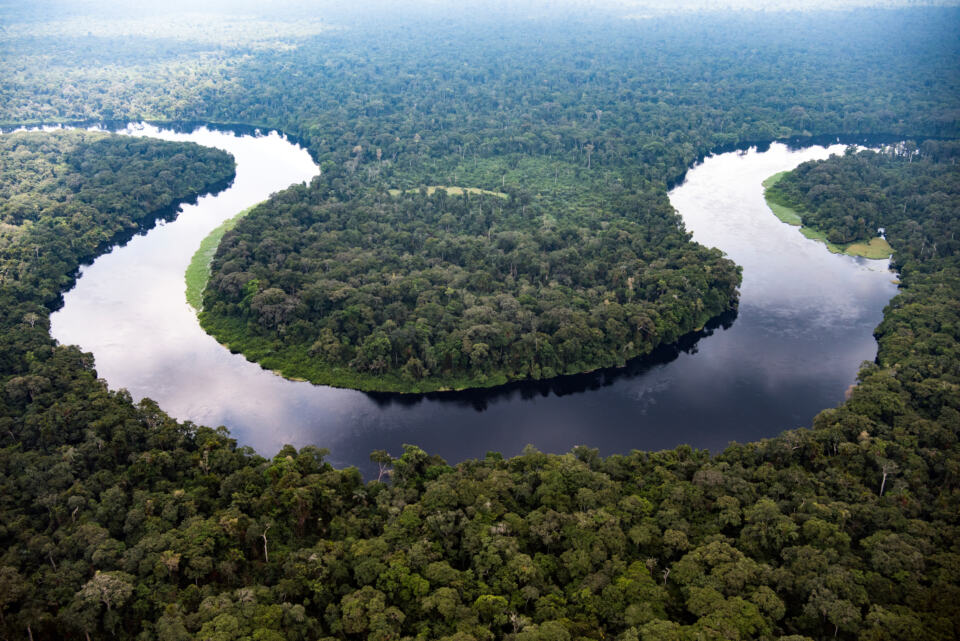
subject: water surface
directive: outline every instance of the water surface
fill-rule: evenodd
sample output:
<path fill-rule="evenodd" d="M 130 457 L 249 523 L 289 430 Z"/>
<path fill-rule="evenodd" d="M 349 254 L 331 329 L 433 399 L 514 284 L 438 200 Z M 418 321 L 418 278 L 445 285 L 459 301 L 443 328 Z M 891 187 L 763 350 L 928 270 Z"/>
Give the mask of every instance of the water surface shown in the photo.
<path fill-rule="evenodd" d="M 202 238 L 225 219 L 291 184 L 308 180 L 319 171 L 305 151 L 276 133 L 260 136 L 206 130 L 181 133 L 140 125 L 126 133 L 192 141 L 230 151 L 237 158 L 237 178 L 229 189 L 186 206 L 174 222 L 162 224 L 82 268 L 76 287 L 65 295 L 65 306 L 52 317 L 52 334 L 62 343 L 74 343 L 95 354 L 98 373 L 114 388 L 127 388 L 135 399 L 150 397 L 174 417 L 208 425 L 226 425 L 238 441 L 270 457 L 285 443 L 329 447 L 332 463 L 371 469 L 367 455 L 376 448 L 399 454 L 404 443 L 414 443 L 453 462 L 495 451 L 514 456 L 528 443 L 546 452 L 563 452 L 578 444 L 599 448 L 602 454 L 674 447 L 682 443 L 717 450 L 732 441 L 747 441 L 775 435 L 785 429 L 808 425 L 817 411 L 841 403 L 862 361 L 874 359 L 877 347 L 871 332 L 881 319 L 883 307 L 896 291 L 887 262 L 835 255 L 778 220 L 766 209 L 760 183 L 764 178 L 808 160 L 842 152 L 842 146 L 790 150 L 776 143 L 766 151 L 734 152 L 711 157 L 689 171 L 687 180 L 669 195 L 698 242 L 720 248 L 744 268 L 739 316 L 623 369 L 481 391 L 425 396 L 369 394 L 285 380 L 226 350 L 200 328 L 184 297 L 183 272 Z"/>

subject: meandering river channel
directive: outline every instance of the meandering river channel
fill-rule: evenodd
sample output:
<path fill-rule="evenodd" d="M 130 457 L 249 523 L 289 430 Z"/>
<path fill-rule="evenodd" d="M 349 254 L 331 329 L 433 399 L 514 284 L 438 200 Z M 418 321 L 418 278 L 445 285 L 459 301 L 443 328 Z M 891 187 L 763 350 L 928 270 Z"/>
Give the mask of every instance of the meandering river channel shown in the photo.
<path fill-rule="evenodd" d="M 897 292 L 887 263 L 832 254 L 771 215 L 762 196 L 761 180 L 804 161 L 842 152 L 844 146 L 791 149 L 776 143 L 766 151 L 734 152 L 710 157 L 689 171 L 686 180 L 669 195 L 697 242 L 720 248 L 744 268 L 739 317 L 622 369 L 490 390 L 425 396 L 374 395 L 286 380 L 225 349 L 202 330 L 184 298 L 184 270 L 201 240 L 225 219 L 294 183 L 307 181 L 319 171 L 306 151 L 277 134 L 241 135 L 201 128 L 189 134 L 137 124 L 123 133 L 194 142 L 226 150 L 237 158 L 237 178 L 229 189 L 184 207 L 175 222 L 164 223 L 83 267 L 75 288 L 65 295 L 65 306 L 52 316 L 51 332 L 60 343 L 75 344 L 95 355 L 98 374 L 114 389 L 125 388 L 137 399 L 150 396 L 174 417 L 202 424 L 227 426 L 238 441 L 270 457 L 284 444 L 326 446 L 335 465 L 355 465 L 369 472 L 368 453 L 377 448 L 400 454 L 404 443 L 414 443 L 453 462 L 495 451 L 514 456 L 528 443 L 548 452 L 563 452 L 580 443 L 601 449 L 602 454 L 674 447 L 681 443 L 718 450 L 729 442 L 754 440 L 809 423 L 817 411 L 841 403 L 862 361 L 874 359 L 877 347 L 871 332 L 881 319 L 884 305 Z"/>

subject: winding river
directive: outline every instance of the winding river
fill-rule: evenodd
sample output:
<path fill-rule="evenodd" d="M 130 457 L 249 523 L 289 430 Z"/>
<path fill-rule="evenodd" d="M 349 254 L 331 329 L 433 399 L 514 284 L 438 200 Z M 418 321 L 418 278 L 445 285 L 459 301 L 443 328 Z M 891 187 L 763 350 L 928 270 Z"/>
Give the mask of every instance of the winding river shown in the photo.
<path fill-rule="evenodd" d="M 307 181 L 319 171 L 305 150 L 277 134 L 241 135 L 201 128 L 187 134 L 136 124 L 122 133 L 193 142 L 226 150 L 237 158 L 237 177 L 230 189 L 183 207 L 176 221 L 164 223 L 83 267 L 75 288 L 66 294 L 64 307 L 53 315 L 51 332 L 59 342 L 76 344 L 95 355 L 98 373 L 113 388 L 126 388 L 136 400 L 149 396 L 174 417 L 212 426 L 225 425 L 239 442 L 271 457 L 283 444 L 326 446 L 335 465 L 355 465 L 369 473 L 369 452 L 382 448 L 398 455 L 404 443 L 414 443 L 453 462 L 495 451 L 514 456 L 528 443 L 547 452 L 563 452 L 580 443 L 598 448 L 604 454 L 641 449 L 664 449 L 683 443 L 718 450 L 730 442 L 770 437 L 785 429 L 808 425 L 817 411 L 841 403 L 862 361 L 873 359 L 877 348 L 872 333 L 896 288 L 887 263 L 833 254 L 776 219 L 764 205 L 761 181 L 774 173 L 843 150 L 842 145 L 794 150 L 775 143 L 766 151 L 733 152 L 710 157 L 689 171 L 685 182 L 669 194 L 697 242 L 721 248 L 744 269 L 739 316 L 620 369 L 490 390 L 414 397 L 363 393 L 285 380 L 225 349 L 203 331 L 184 299 L 184 270 L 201 240 L 226 218 L 294 183 Z"/>

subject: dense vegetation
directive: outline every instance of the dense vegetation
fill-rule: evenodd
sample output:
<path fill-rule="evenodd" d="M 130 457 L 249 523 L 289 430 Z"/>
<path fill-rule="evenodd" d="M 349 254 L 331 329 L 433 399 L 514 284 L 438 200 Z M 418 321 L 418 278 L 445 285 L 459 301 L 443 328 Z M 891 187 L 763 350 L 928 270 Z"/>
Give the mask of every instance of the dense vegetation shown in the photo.
<path fill-rule="evenodd" d="M 61 293 L 73 283 L 74 270 L 109 246 L 152 224 L 156 218 L 175 214 L 175 203 L 200 192 L 225 187 L 234 177 L 234 161 L 228 154 L 193 144 L 181 145 L 140 138 L 83 131 L 64 131 L 52 133 L 16 132 L 0 136 L 0 248 L 3 252 L 0 275 L 4 298 L 1 306 L 3 317 L 18 322 L 24 312 L 44 317 L 59 304 Z"/>
<path fill-rule="evenodd" d="M 207 118 L 261 121 L 296 133 L 304 139 L 325 173 L 317 186 L 283 195 L 240 223 L 214 266 L 202 324 L 223 343 L 274 370 L 316 382 L 378 390 L 415 391 L 493 385 L 520 378 L 540 378 L 616 365 L 691 330 L 734 304 L 735 277 L 726 264 L 683 242 L 663 193 L 697 158 L 718 147 L 811 133 L 911 131 L 933 135 L 956 133 L 953 101 L 958 69 L 932 59 L 949 48 L 931 14 L 856 14 L 813 26 L 809 16 L 779 16 L 775 22 L 714 18 L 709 30 L 695 19 L 593 24 L 544 23 L 534 45 L 526 42 L 527 25 L 508 24 L 450 39 L 385 30 L 375 46 L 358 46 L 353 32 L 328 34 L 301 43 L 295 51 L 263 51 L 235 71 L 245 82 L 217 84 L 223 95 L 207 96 Z M 418 187 L 443 184 L 510 192 L 511 199 L 417 199 Z M 875 43 L 890 38 L 894 18 L 898 39 L 923 29 L 918 48 L 890 56 Z M 878 63 L 898 79 L 896 93 L 882 93 L 888 79 L 874 77 Z M 748 39 L 772 44 L 743 56 Z M 269 87 L 270 100 L 241 88 Z M 296 67 L 297 74 L 272 76 L 271 69 Z M 802 63 L 805 75 L 790 72 Z"/>
<path fill-rule="evenodd" d="M 956 168 L 934 156 L 889 158 L 861 153 L 816 164 L 795 180 L 797 204 L 826 213 L 822 225 L 846 225 L 844 210 L 830 205 L 864 189 L 884 194 L 857 218 L 886 228 L 904 284 L 877 332 L 881 350 L 843 406 L 823 412 L 810 428 L 712 455 L 687 448 L 601 457 L 587 447 L 559 457 L 530 451 L 506 460 L 495 454 L 451 467 L 412 446 L 399 458 L 372 454 L 390 475 L 365 483 L 355 469 L 334 470 L 318 448 L 284 449 L 269 460 L 235 444 L 224 431 L 175 422 L 149 400 L 137 404 L 96 378 L 90 355 L 51 341 L 47 318 L 78 266 L 151 212 L 230 178 L 230 161 L 216 152 L 88 134 L 0 136 L 4 198 L 0 322 L 0 638 L 215 640 L 415 639 L 618 640 L 769 639 L 949 640 L 960 636 L 960 411 Z M 557 225 L 590 225 L 589 212 L 616 213 L 620 194 L 646 194 L 641 216 L 665 215 L 663 190 L 698 156 L 720 146 L 795 134 L 880 133 L 953 136 L 957 135 L 957 11 L 939 10 L 715 18 L 711 27 L 690 19 L 625 22 L 599 28 L 587 18 L 555 25 L 518 21 L 479 27 L 405 23 L 376 32 L 345 30 L 275 46 L 171 42 L 163 38 L 107 38 L 74 30 L 54 38 L 8 29 L 13 46 L 1 47 L 0 112 L 6 121 L 120 117 L 235 121 L 280 127 L 304 137 L 317 157 L 363 207 L 434 207 L 446 197 L 389 196 L 389 190 L 447 183 L 530 195 L 529 208 L 555 215 Z M 271 206 L 292 222 L 325 209 L 313 201 L 327 188 L 321 184 L 279 195 Z M 836 187 L 821 201 L 816 192 L 818 171 Z M 156 163 L 136 164 L 136 145 L 153 150 Z M 445 198 L 470 212 L 484 199 Z"/>
<path fill-rule="evenodd" d="M 178 31 L 165 35 L 109 37 L 112 23 L 72 27 L 70 20 L 56 26 L 56 38 L 44 21 L 29 21 L 8 30 L 11 45 L 0 52 L 9 72 L 0 79 L 0 122 L 157 119 L 185 122 L 235 122 L 274 127 L 303 138 L 320 162 L 350 163 L 388 175 L 396 187 L 419 187 L 427 170 L 435 178 L 424 184 L 461 184 L 498 190 L 503 175 L 514 184 L 534 177 L 534 168 L 543 163 L 541 183 L 575 167 L 607 168 L 629 162 L 634 172 L 659 180 L 676 181 L 695 159 L 718 148 L 791 136 L 846 133 L 956 136 L 958 126 L 954 100 L 960 76 L 955 35 L 957 8 L 811 13 L 739 13 L 659 17 L 648 21 L 583 15 L 572 19 L 504 19 L 502 14 L 456 12 L 447 16 L 431 5 L 432 17 L 404 7 L 411 17 L 398 23 L 352 23 L 311 36 L 297 33 L 280 43 L 269 33 L 271 47 L 255 34 L 249 40 L 201 35 L 185 41 Z M 326 19 L 329 6 L 318 12 L 287 13 L 288 26 Z M 17 5 L 3 8 L 15 23 Z"/>
<path fill-rule="evenodd" d="M 89 355 L 53 343 L 47 332 L 46 292 L 61 289 L 78 261 L 65 239 L 36 254 L 11 248 L 32 245 L 30 228 L 10 248 L 39 279 L 3 281 L 4 348 L 0 430 L 0 636 L 5 638 L 238 639 L 482 639 L 549 640 L 614 638 L 623 640 L 762 639 L 953 640 L 960 632 L 956 603 L 960 596 L 960 402 L 958 273 L 954 243 L 915 241 L 951 238 L 960 201 L 957 166 L 861 154 L 831 159 L 809 170 L 832 176 L 841 195 L 867 187 L 853 167 L 872 166 L 900 186 L 886 194 L 896 212 L 910 211 L 912 223 L 881 218 L 897 251 L 904 284 L 881 327 L 878 363 L 865 366 L 848 402 L 819 416 L 812 427 L 753 444 L 732 446 L 717 456 L 690 449 L 600 457 L 588 447 L 557 457 L 530 450 L 508 461 L 495 454 L 451 467 L 411 445 L 400 458 L 372 454 L 393 482 L 363 481 L 355 469 L 334 470 L 318 448 L 285 448 L 269 460 L 237 446 L 224 432 L 173 421 L 148 399 L 137 405 L 96 378 Z M 79 135 L 20 136 L 53 153 Z M 63 184 L 84 183 L 85 169 L 56 163 Z M 19 175 L 43 175 L 43 160 L 25 157 Z M 103 190 L 99 206 L 106 208 L 128 196 Z M 228 176 L 228 161 L 209 165 L 207 175 Z M 817 193 L 813 185 L 797 193 L 806 203 Z M 98 137 L 108 166 L 114 157 Z M 9 167 L 16 146 L 1 154 Z M 54 224 L 41 213 L 34 227 Z"/>
<path fill-rule="evenodd" d="M 735 305 L 739 271 L 721 253 L 692 243 L 666 199 L 622 191 L 601 211 L 558 210 L 515 189 L 505 199 L 495 195 L 450 196 L 444 191 L 388 194 L 369 190 L 348 171 L 334 168 L 305 187 L 291 188 L 256 209 L 225 236 L 213 264 L 213 275 L 205 294 L 202 324 L 221 341 L 290 376 L 366 389 L 405 391 L 498 384 L 517 378 L 543 378 L 621 364 L 697 327 Z"/>
<path fill-rule="evenodd" d="M 950 228 L 950 220 L 957 213 L 950 208 L 956 191 L 954 163 L 960 158 L 960 148 L 956 142 L 927 140 L 919 146 L 911 141 L 886 147 L 879 152 L 848 150 L 844 158 L 827 163 L 807 162 L 788 173 L 769 190 L 781 201 L 800 210 L 805 223 L 824 233 L 831 243 L 843 244 L 872 239 L 879 229 L 888 229 L 900 239 L 901 248 L 908 243 L 912 253 L 937 255 L 937 242 L 951 242 L 955 230 Z M 937 238 L 936 232 L 950 231 L 948 239 Z"/>
<path fill-rule="evenodd" d="M 270 368 L 319 382 L 370 389 L 413 391 L 488 385 L 617 365 L 696 327 L 735 303 L 729 265 L 682 241 L 663 193 L 695 160 L 716 149 L 784 137 L 829 134 L 956 135 L 960 52 L 951 26 L 960 14 L 954 9 L 813 14 L 675 16 L 641 20 L 599 12 L 587 16 L 502 19 L 505 14 L 448 15 L 439 7 L 374 24 L 326 5 L 315 11 L 287 7 L 283 26 L 271 15 L 260 32 L 234 20 L 198 30 L 175 20 L 167 37 L 151 26 L 145 39 L 131 35 L 146 19 L 112 21 L 93 32 L 89 19 L 65 19 L 54 26 L 14 10 L 13 46 L 0 57 L 12 71 L 0 80 L 0 121 L 144 118 L 172 121 L 238 122 L 279 128 L 304 140 L 330 182 L 283 197 L 237 227 L 244 240 L 212 281 L 204 325 L 221 340 Z M 437 222 L 431 227 L 385 196 L 392 191 L 409 204 L 424 184 L 513 193 L 507 204 L 445 199 L 456 212 L 433 200 Z M 313 221 L 319 194 L 336 195 L 343 215 L 390 215 L 370 223 L 366 233 L 338 233 L 346 218 Z M 263 221 L 275 208 L 298 213 L 275 231 Z M 310 227 L 314 235 L 332 233 L 308 245 L 297 233 Z M 237 256 L 270 238 L 259 255 Z M 335 29 L 321 25 L 330 14 L 342 21 Z M 470 252 L 448 258 L 447 246 Z M 438 223 L 443 214 L 454 215 L 454 225 Z M 537 261 L 523 260 L 523 251 L 538 253 Z M 390 223 L 402 227 L 401 233 L 384 232 Z"/>
<path fill-rule="evenodd" d="M 888 259 L 894 252 L 878 228 L 875 235 L 867 240 L 843 242 L 844 236 L 840 236 L 835 232 L 828 233 L 811 225 L 811 220 L 817 217 L 801 210 L 796 198 L 791 197 L 775 186 L 789 171 L 783 171 L 769 177 L 762 182 L 764 189 L 764 196 L 768 206 L 777 218 L 790 225 L 798 226 L 803 235 L 812 239 L 822 241 L 831 252 L 876 259 Z M 864 227 L 863 234 L 868 233 Z"/>

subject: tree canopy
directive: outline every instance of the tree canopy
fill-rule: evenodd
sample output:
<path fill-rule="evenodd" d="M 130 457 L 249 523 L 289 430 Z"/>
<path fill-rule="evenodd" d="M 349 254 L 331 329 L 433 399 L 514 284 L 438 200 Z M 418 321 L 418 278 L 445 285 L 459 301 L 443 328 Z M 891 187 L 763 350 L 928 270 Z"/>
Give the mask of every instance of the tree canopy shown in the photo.
<path fill-rule="evenodd" d="M 623 364 L 735 307 L 740 271 L 719 252 L 691 243 L 679 218 L 662 196 L 622 191 L 600 211 L 568 207 L 560 209 L 513 188 L 505 198 L 490 194 L 449 196 L 445 190 L 390 194 L 371 190 L 346 171 L 333 168 L 306 187 L 289 189 L 256 209 L 223 238 L 214 262 L 200 321 L 221 341 L 286 374 L 315 381 L 383 391 L 417 391 L 496 384 L 519 378 L 543 378 Z"/>
<path fill-rule="evenodd" d="M 892 302 L 879 331 L 878 363 L 865 365 L 847 403 L 819 414 L 812 427 L 712 454 L 687 448 L 601 457 L 587 446 L 558 457 L 530 449 L 510 460 L 495 454 L 451 466 L 411 444 L 398 458 L 379 451 L 370 456 L 387 474 L 365 483 L 356 469 L 334 470 L 319 447 L 285 448 L 269 459 L 237 445 L 226 432 L 174 421 L 148 399 L 134 405 L 127 393 L 110 391 L 96 376 L 90 355 L 54 343 L 47 332 L 46 290 L 57 291 L 57 279 L 31 287 L 20 278 L 3 281 L 4 338 L 0 446 L 0 630 L 5 637 L 181 639 L 639 639 L 953 639 L 960 629 L 956 608 L 960 587 L 956 558 L 960 488 L 960 373 L 957 369 L 958 283 L 954 245 L 939 243 L 936 252 L 897 233 L 898 225 L 883 218 L 902 269 L 903 291 Z M 868 153 L 829 159 L 818 166 L 841 182 L 840 195 L 867 186 L 847 164 L 872 163 L 906 189 L 907 199 L 924 198 L 923 185 L 937 184 L 943 195 L 911 210 L 914 223 L 937 238 L 947 238 L 957 216 L 942 217 L 942 202 L 957 212 L 957 166 L 923 159 L 893 161 Z M 65 283 L 78 263 L 65 241 L 40 253 L 22 252 L 27 272 L 61 273 Z M 55 152 L 71 135 L 18 134 Z M 205 175 L 227 179 L 230 162 L 213 152 Z M 34 156 L 18 172 L 43 175 L 41 156 Z M 83 182 L 82 167 L 58 174 L 65 183 Z M 31 225 L 3 255 L 33 238 Z M 7 164 L 19 145 L 8 145 L 0 155 Z M 126 196 L 103 191 L 104 205 Z M 34 227 L 51 223 L 41 212 Z"/>
<path fill-rule="evenodd" d="M 509 460 L 495 453 L 450 465 L 415 446 L 371 455 L 384 474 L 366 482 L 355 468 L 334 470 L 319 447 L 285 448 L 268 459 L 236 443 L 226 431 L 175 421 L 149 399 L 138 403 L 97 378 L 91 355 L 52 341 L 48 319 L 80 265 L 194 195 L 229 182 L 234 169 L 227 155 L 190 146 L 79 132 L 0 135 L 0 638 L 235 639 L 657 640 L 770 639 L 944 640 L 960 637 L 960 374 L 958 364 L 957 168 L 945 151 L 837 156 L 785 178 L 797 203 L 845 235 L 884 226 L 900 270 L 902 290 L 885 311 L 876 363 L 865 364 L 847 402 L 820 414 L 810 427 L 712 454 L 688 448 L 601 456 L 587 446 L 556 456 L 531 449 Z M 10 32 L 16 46 L 1 48 L 0 113 L 5 121 L 120 118 L 202 119 L 279 127 L 302 138 L 325 169 L 322 181 L 279 194 L 264 208 L 285 223 L 269 234 L 256 211 L 225 245 L 217 277 L 225 280 L 246 233 L 260 236 L 247 269 L 261 269 L 270 287 L 249 286 L 249 314 L 284 320 L 299 268 L 321 264 L 314 241 L 324 234 L 352 259 L 332 266 L 362 301 L 368 247 L 376 238 L 388 259 L 405 261 L 429 293 L 432 252 L 405 210 L 437 218 L 430 236 L 479 251 L 470 270 L 562 290 L 594 278 L 584 263 L 548 263 L 549 273 L 501 262 L 525 241 L 549 258 L 552 234 L 605 269 L 633 259 L 656 271 L 686 256 L 696 262 L 673 266 L 697 289 L 710 263 L 733 275 L 725 260 L 687 242 L 663 194 L 699 156 L 721 147 L 808 133 L 957 136 L 956 9 L 926 10 L 718 17 L 639 20 L 600 25 L 588 17 L 543 31 L 520 19 L 506 24 L 499 39 L 462 23 L 391 24 L 375 32 L 344 29 L 264 47 L 221 41 L 174 47 L 168 39 L 69 35 L 41 38 L 43 21 L 25 21 Z M 420 185 L 464 186 L 509 194 L 507 200 L 420 194 Z M 613 276 L 599 283 L 621 308 L 627 291 Z M 350 237 L 338 217 L 350 212 L 369 236 Z M 848 193 L 871 195 L 849 225 Z M 398 298 L 398 315 L 420 300 Z M 438 267 L 457 271 L 444 253 Z M 472 301 L 489 294 L 476 283 Z M 386 215 L 401 229 L 377 224 Z"/>

